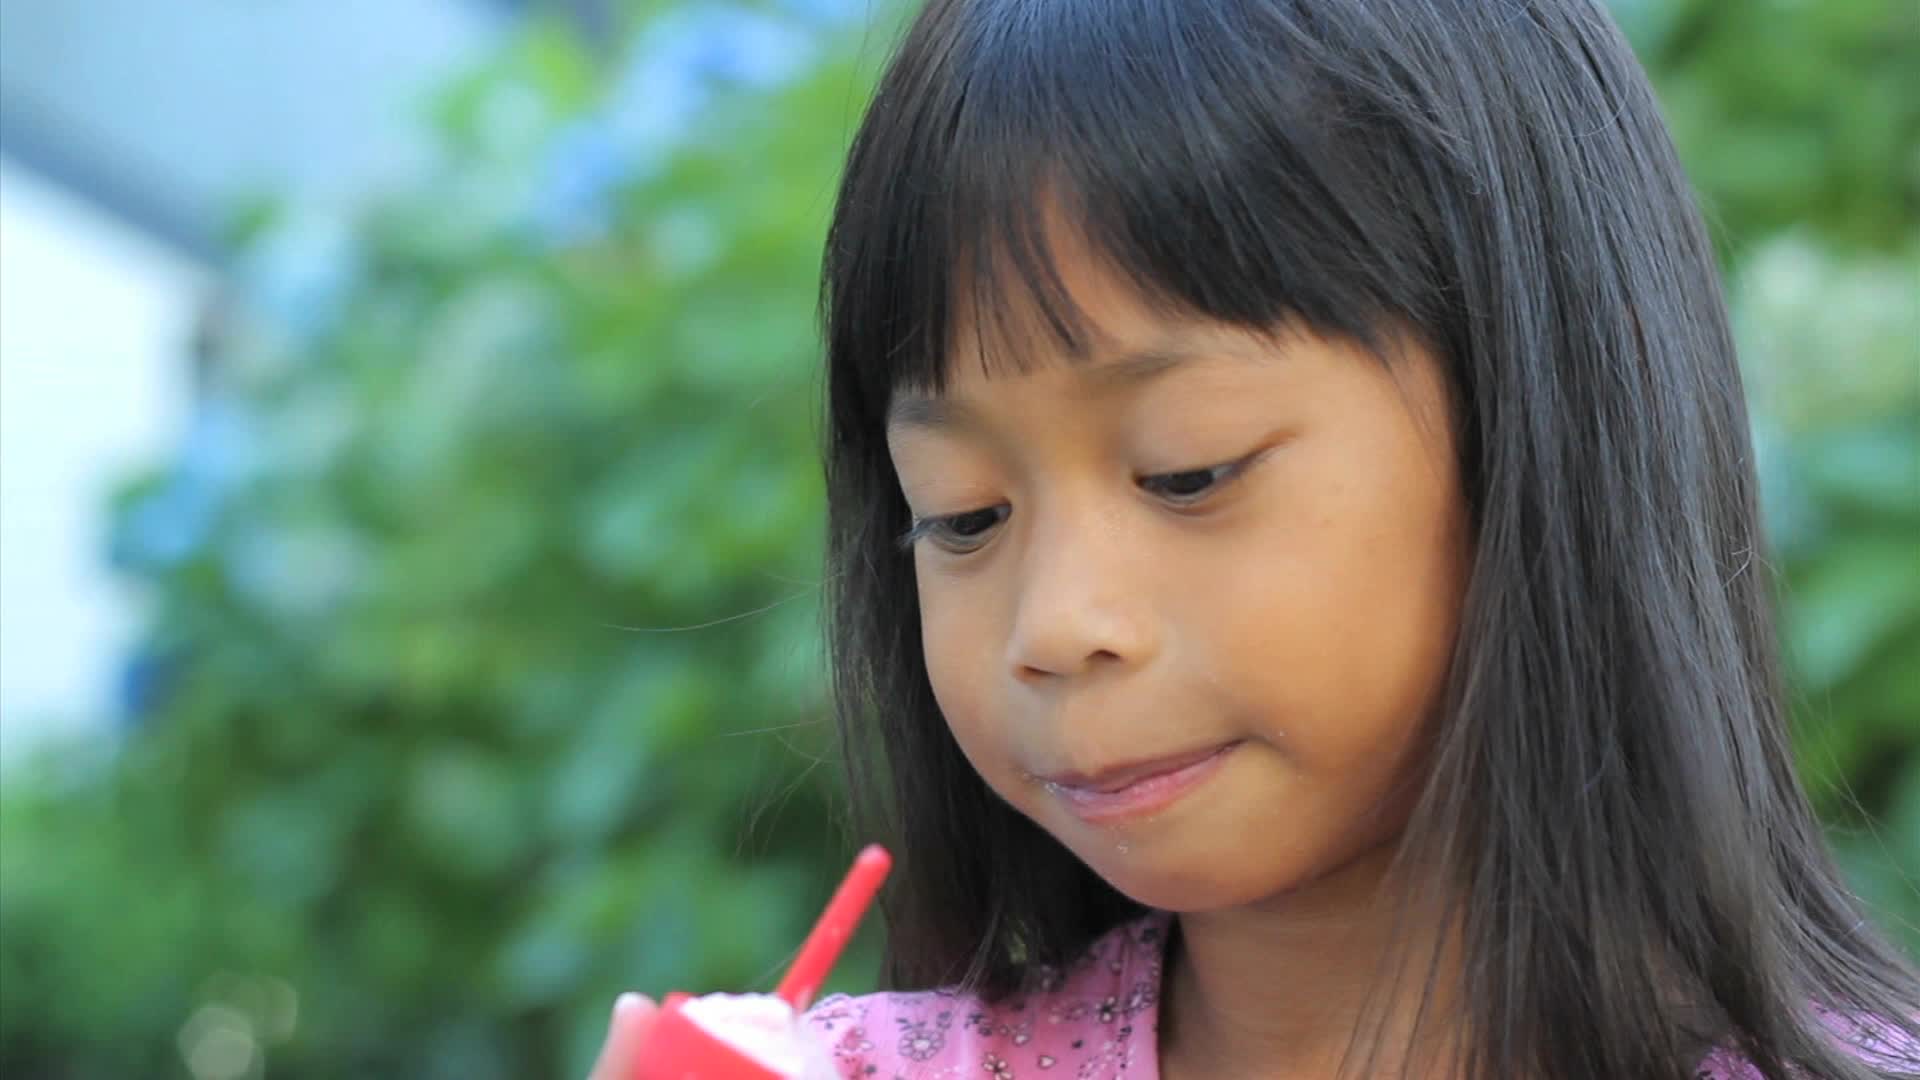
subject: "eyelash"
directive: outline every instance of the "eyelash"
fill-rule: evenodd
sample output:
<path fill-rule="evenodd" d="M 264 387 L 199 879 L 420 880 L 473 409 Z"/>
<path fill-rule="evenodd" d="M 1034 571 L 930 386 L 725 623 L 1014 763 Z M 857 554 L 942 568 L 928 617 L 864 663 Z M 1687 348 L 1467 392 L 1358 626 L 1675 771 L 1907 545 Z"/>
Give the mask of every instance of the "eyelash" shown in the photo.
<path fill-rule="evenodd" d="M 914 519 L 909 529 L 899 538 L 901 548 L 910 548 L 923 539 L 932 539 L 943 549 L 956 554 L 966 554 L 976 550 L 986 530 L 1003 522 L 1010 513 L 1010 507 L 996 506 L 956 514 L 932 516 Z M 1180 508 L 1193 507 L 1211 497 L 1240 476 L 1261 455 L 1255 455 L 1225 464 L 1156 474 L 1140 478 L 1136 483 L 1151 491 L 1153 485 L 1191 477 L 1211 477 L 1204 490 L 1181 496 L 1159 496 Z M 978 533 L 960 537 L 957 543 L 941 540 L 942 531 L 951 529 L 956 522 L 991 514 L 992 518 Z"/>

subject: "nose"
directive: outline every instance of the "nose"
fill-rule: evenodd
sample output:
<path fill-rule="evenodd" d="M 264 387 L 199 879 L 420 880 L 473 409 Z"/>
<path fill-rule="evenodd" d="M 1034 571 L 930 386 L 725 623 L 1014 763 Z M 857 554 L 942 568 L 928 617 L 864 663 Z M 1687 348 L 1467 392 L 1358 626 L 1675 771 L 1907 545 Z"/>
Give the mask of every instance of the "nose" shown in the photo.
<path fill-rule="evenodd" d="M 1139 543 L 1129 543 L 1126 528 L 1109 516 L 1056 514 L 1031 523 L 1020 565 L 1019 591 L 1008 646 L 1008 663 L 1016 679 L 1029 682 L 1086 675 L 1105 667 L 1124 668 L 1144 666 L 1159 647 L 1146 564 L 1149 556 Z"/>

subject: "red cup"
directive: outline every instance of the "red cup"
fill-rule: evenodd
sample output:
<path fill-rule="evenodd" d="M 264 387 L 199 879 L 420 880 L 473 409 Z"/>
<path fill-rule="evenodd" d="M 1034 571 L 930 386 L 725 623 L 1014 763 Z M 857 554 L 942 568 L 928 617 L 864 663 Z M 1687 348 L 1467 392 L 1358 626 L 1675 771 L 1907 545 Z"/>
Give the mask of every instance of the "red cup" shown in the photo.
<path fill-rule="evenodd" d="M 700 1025 L 682 1010 L 693 995 L 677 993 L 667 995 L 639 1050 L 639 1067 L 635 1080 L 793 1080 L 778 1071 L 769 1068 Z M 865 847 L 812 930 L 775 995 L 797 1014 L 808 1007 L 892 865 L 890 855 L 876 844 Z"/>
<path fill-rule="evenodd" d="M 792 1080 L 786 1075 L 763 1065 L 713 1034 L 685 1014 L 680 1007 L 692 997 L 684 993 L 673 993 L 666 997 L 639 1051 L 639 1065 L 636 1080 Z"/>

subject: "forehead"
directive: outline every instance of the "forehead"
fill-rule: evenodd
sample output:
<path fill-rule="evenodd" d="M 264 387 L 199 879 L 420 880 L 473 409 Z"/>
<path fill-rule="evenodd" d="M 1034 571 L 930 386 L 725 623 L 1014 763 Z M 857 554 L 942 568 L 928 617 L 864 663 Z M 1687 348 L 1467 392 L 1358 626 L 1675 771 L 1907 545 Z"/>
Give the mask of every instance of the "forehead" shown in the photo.
<path fill-rule="evenodd" d="M 1139 388 L 1174 370 L 1224 360 L 1250 362 L 1264 358 L 1243 334 L 1208 333 L 1205 329 L 1172 328 L 1140 345 L 1095 347 L 1085 359 L 1062 365 L 1074 390 L 1086 398 L 1096 398 Z M 978 417 L 966 400 L 977 395 L 977 384 L 1015 376 L 997 373 L 972 364 L 937 390 L 896 389 L 888 409 L 886 421 L 889 430 L 938 430 L 978 426 Z"/>
<path fill-rule="evenodd" d="M 985 423 L 972 399 L 992 396 L 996 383 L 1041 373 L 1057 373 L 1069 394 L 1090 401 L 1137 389 L 1171 372 L 1270 360 L 1304 328 L 1291 318 L 1257 329 L 1201 314 L 1119 270 L 1116 261 L 1095 248 L 1054 201 L 1037 212 L 1031 241 L 1023 246 L 1018 237 L 982 257 L 963 257 L 953 277 L 947 348 L 932 369 L 934 382 L 903 380 L 892 386 L 883 420 L 890 433 L 978 428 Z"/>

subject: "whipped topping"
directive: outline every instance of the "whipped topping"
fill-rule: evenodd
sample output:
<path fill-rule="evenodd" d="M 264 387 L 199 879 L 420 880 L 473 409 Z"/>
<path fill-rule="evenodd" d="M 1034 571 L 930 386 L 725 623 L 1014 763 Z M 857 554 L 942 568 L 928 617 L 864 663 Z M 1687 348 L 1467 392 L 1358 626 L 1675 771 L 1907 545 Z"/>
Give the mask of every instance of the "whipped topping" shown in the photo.
<path fill-rule="evenodd" d="M 686 1001 L 680 1007 L 681 1013 L 711 1035 L 723 1041 L 759 1065 L 790 1080 L 837 1080 L 824 1048 L 802 1026 L 795 1011 L 782 998 L 767 994 L 737 994 L 713 993 Z"/>

